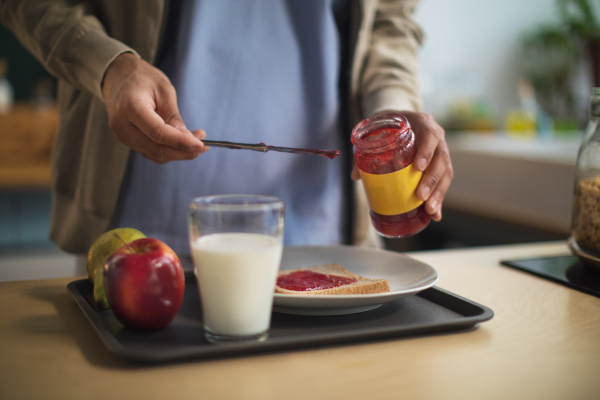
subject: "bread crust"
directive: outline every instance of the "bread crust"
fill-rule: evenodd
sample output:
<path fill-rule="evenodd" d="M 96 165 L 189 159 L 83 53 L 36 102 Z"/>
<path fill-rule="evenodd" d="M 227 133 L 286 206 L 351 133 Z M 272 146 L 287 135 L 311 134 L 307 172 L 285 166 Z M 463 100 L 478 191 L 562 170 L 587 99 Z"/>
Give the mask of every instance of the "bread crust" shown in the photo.
<path fill-rule="evenodd" d="M 328 289 L 315 290 L 309 291 L 295 291 L 282 288 L 276 285 L 275 288 L 275 293 L 310 295 L 345 295 L 368 294 L 390 292 L 389 284 L 387 279 L 371 279 L 362 277 L 347 270 L 337 263 L 326 264 L 302 268 L 298 268 L 290 270 L 284 270 L 279 272 L 279 276 L 286 275 L 298 271 L 311 270 L 311 271 L 325 274 L 341 276 L 355 279 L 355 282 Z"/>

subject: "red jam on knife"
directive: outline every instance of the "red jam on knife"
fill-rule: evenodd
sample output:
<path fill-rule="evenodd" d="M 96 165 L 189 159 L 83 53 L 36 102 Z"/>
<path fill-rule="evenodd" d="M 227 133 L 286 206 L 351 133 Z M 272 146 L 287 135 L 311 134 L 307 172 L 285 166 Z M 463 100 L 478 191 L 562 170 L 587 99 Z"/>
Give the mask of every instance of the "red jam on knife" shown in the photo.
<path fill-rule="evenodd" d="M 355 282 L 355 279 L 341 276 L 319 273 L 308 270 L 302 270 L 279 276 L 277 279 L 277 286 L 283 289 L 294 291 L 308 291 L 328 289 L 348 284 Z"/>

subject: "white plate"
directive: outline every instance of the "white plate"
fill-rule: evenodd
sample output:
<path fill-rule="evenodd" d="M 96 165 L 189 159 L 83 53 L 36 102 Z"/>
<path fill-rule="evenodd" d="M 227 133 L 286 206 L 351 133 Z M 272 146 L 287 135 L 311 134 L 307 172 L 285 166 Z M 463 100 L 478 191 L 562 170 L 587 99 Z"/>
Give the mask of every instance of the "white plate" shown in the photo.
<path fill-rule="evenodd" d="M 433 267 L 399 253 L 390 251 L 347 246 L 300 246 L 284 248 L 281 270 L 285 270 L 329 263 L 337 263 L 353 273 L 370 279 L 383 278 L 388 279 L 391 291 L 387 293 L 356 295 L 328 295 L 274 294 L 274 312 L 305 315 L 340 315 L 367 311 L 378 307 L 385 303 L 397 300 L 417 293 L 434 285 L 438 279 L 438 273 Z"/>

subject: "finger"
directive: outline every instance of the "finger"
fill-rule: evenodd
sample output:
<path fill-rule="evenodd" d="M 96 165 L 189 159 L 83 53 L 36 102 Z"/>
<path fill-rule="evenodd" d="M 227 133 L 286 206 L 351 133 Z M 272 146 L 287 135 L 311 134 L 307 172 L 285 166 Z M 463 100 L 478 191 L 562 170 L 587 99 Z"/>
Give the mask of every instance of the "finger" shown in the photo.
<path fill-rule="evenodd" d="M 361 179 L 360 174 L 356 165 L 354 165 L 351 172 L 351 178 L 353 181 L 357 181 Z"/>
<path fill-rule="evenodd" d="M 168 82 L 160 86 L 156 90 L 156 113 L 168 124 L 178 129 L 183 132 L 188 132 L 190 133 L 182 119 L 178 109 L 176 92 L 173 86 Z"/>
<path fill-rule="evenodd" d="M 158 144 L 150 139 L 134 125 L 130 124 L 128 129 L 121 130 L 121 132 L 118 136 L 119 141 L 145 157 L 159 164 L 164 164 L 171 161 L 188 160 L 196 158 L 202 152 L 192 152 L 182 151 L 169 146 Z"/>
<path fill-rule="evenodd" d="M 130 114 L 130 120 L 144 135 L 155 143 L 167 146 L 186 152 L 204 152 L 204 147 L 203 143 L 189 132 L 183 131 L 165 122 L 161 116 L 157 113 L 151 105 L 142 103 L 142 105 L 134 106 Z"/>
<path fill-rule="evenodd" d="M 420 200 L 425 201 L 429 198 L 448 169 L 452 175 L 453 173 L 449 153 L 445 142 L 440 142 L 435 152 L 435 156 L 428 166 L 419 184 L 417 191 L 417 196 Z"/>
<path fill-rule="evenodd" d="M 193 130 L 195 131 L 191 132 L 195 137 L 201 140 L 205 139 L 206 137 L 206 132 L 203 130 L 199 129 L 197 130 Z"/>
<path fill-rule="evenodd" d="M 416 142 L 417 150 L 415 156 L 415 166 L 417 170 L 422 171 L 426 170 L 430 163 L 440 142 L 444 142 L 444 132 L 442 128 L 433 121 L 427 121 L 422 128 L 418 131 L 418 135 L 416 135 Z"/>
<path fill-rule="evenodd" d="M 439 207 L 436 213 L 432 214 L 431 217 L 434 221 L 439 222 L 442 218 L 442 207 Z"/>
<path fill-rule="evenodd" d="M 191 133 L 193 136 L 200 140 L 202 140 L 206 138 L 206 132 L 203 130 L 199 129 L 192 132 Z M 204 150 L 201 151 L 200 154 L 205 152 L 209 150 L 210 148 L 211 147 L 203 143 Z"/>
<path fill-rule="evenodd" d="M 446 172 L 425 204 L 425 209 L 427 213 L 431 214 L 433 219 L 437 221 L 441 220 L 441 212 L 442 204 L 445 194 L 449 187 L 452 179 L 452 173 L 450 169 Z"/>

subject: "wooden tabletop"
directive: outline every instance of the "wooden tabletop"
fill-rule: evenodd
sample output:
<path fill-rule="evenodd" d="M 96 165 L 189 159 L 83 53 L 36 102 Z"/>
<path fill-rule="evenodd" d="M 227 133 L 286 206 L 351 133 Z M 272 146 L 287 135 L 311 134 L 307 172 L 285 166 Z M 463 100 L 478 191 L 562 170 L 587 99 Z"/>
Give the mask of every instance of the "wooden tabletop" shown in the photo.
<path fill-rule="evenodd" d="M 89 323 L 66 290 L 66 285 L 74 278 L 0 283 L 0 399 L 13 399 L 274 399 L 593 399 L 600 399 L 600 299 L 498 264 L 500 259 L 569 254 L 564 242 L 543 243 L 414 253 L 410 255 L 435 267 L 440 273 L 438 286 L 492 308 L 495 313 L 494 318 L 471 330 L 330 347 L 326 347 L 204 361 L 190 361 L 157 366 L 131 363 L 118 358 L 105 350 Z"/>

